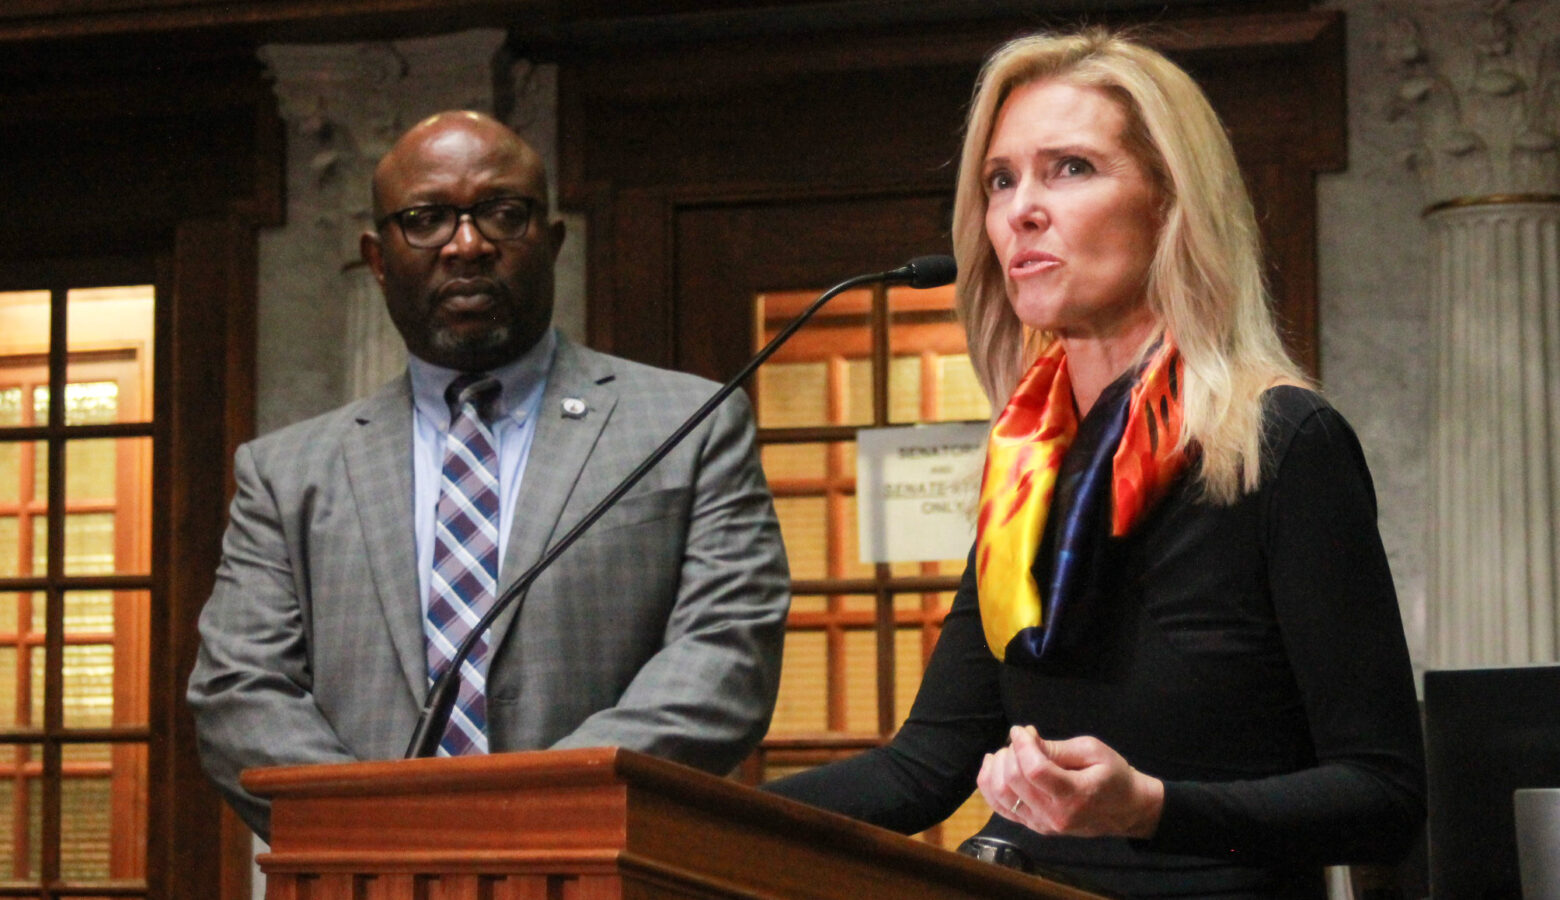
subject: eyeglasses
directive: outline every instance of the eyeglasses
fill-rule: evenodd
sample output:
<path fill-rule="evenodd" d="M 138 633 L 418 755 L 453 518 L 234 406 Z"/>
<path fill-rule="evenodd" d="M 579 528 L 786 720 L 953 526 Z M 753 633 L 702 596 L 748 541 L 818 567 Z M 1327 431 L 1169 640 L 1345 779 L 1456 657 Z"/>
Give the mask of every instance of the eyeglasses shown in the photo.
<path fill-rule="evenodd" d="M 390 213 L 375 223 L 381 231 L 388 222 L 395 221 L 409 246 L 422 249 L 441 248 L 452 239 L 461 220 L 469 215 L 478 232 L 488 240 L 498 242 L 516 241 L 526 236 L 541 201 L 529 197 L 506 196 L 493 198 L 467 207 L 440 204 L 418 205 Z"/>

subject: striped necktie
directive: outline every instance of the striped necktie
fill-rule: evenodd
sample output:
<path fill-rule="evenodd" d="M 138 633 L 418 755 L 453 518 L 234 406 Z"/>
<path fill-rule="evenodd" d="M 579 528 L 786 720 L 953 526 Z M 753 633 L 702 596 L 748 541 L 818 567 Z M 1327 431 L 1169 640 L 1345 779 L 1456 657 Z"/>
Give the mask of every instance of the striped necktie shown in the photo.
<path fill-rule="evenodd" d="M 445 392 L 451 411 L 436 514 L 435 537 L 425 629 L 430 685 L 447 669 L 458 647 L 495 600 L 498 568 L 499 493 L 497 443 L 484 418 L 501 391 L 499 382 L 490 376 L 469 373 L 456 378 Z M 485 686 L 489 636 L 484 633 L 461 668 L 457 699 L 438 750 L 441 756 L 488 753 Z"/>

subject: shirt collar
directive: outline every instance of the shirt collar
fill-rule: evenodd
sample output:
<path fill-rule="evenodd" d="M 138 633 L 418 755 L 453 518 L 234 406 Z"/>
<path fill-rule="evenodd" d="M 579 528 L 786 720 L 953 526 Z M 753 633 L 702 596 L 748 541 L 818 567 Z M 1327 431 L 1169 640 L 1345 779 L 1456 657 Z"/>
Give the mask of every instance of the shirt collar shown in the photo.
<path fill-rule="evenodd" d="M 532 348 L 513 361 L 487 372 L 501 382 L 502 390 L 494 411 L 495 418 L 508 417 L 519 423 L 524 421 L 550 370 L 556 349 L 556 336 L 553 329 L 548 328 Z M 449 426 L 450 414 L 444 395 L 449 383 L 464 373 L 429 363 L 413 355 L 408 355 L 408 368 L 415 405 L 419 413 L 442 430 Z"/>

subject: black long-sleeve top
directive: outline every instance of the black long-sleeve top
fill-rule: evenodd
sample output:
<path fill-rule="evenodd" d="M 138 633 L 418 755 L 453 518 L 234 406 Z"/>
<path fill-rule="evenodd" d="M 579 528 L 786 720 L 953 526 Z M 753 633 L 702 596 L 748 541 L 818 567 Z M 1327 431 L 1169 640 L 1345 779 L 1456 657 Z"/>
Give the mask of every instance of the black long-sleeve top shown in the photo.
<path fill-rule="evenodd" d="M 1085 648 L 1033 670 L 997 661 L 984 643 L 972 564 L 968 567 L 908 719 L 888 746 L 769 785 L 777 793 L 909 834 L 948 817 L 971 792 L 984 755 L 1003 746 L 1009 725 L 1033 725 L 1048 739 L 1095 735 L 1165 786 L 1163 813 L 1153 839 L 1046 837 L 994 815 L 981 832 L 1016 843 L 1037 863 L 1127 896 L 1322 897 L 1323 865 L 1396 860 L 1418 834 L 1424 818 L 1423 752 L 1416 696 L 1395 593 L 1377 529 L 1374 490 L 1358 441 L 1344 419 L 1312 391 L 1283 386 L 1267 391 L 1263 475 L 1259 489 L 1224 507 L 1198 500 L 1195 479 L 1185 478 L 1131 535 L 1107 542 L 1095 565 Z"/>

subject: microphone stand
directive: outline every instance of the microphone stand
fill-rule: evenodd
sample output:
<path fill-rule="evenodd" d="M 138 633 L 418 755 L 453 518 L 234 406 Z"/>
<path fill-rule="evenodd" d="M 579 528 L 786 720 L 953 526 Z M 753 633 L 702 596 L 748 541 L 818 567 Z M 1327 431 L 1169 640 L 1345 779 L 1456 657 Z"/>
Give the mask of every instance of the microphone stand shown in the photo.
<path fill-rule="evenodd" d="M 792 321 L 730 380 L 719 389 L 562 537 L 549 547 L 539 560 L 495 600 L 457 649 L 450 664 L 430 688 L 404 757 L 410 759 L 435 756 L 458 691 L 459 669 L 500 613 L 522 596 L 537 578 L 572 544 L 712 412 L 831 298 L 851 288 L 870 283 L 905 284 L 918 289 L 948 284 L 955 277 L 955 262 L 948 256 L 922 256 L 897 269 L 852 277 L 828 289 Z"/>

